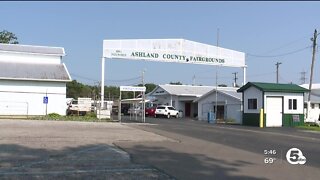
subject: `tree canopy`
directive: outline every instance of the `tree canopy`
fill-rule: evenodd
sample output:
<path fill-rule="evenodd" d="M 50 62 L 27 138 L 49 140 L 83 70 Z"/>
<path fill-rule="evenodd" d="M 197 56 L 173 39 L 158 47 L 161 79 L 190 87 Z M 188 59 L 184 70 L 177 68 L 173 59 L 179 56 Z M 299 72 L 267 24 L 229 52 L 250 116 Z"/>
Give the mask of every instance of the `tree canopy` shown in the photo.
<path fill-rule="evenodd" d="M 68 82 L 67 85 L 67 93 L 66 93 L 68 98 L 72 98 L 76 99 L 79 97 L 88 97 L 94 99 L 99 99 L 101 94 L 100 93 L 100 87 L 98 86 L 94 86 L 86 85 L 76 81 L 76 80 L 71 81 L 73 82 Z M 104 94 L 105 98 L 105 99 L 114 100 L 119 98 L 120 94 L 120 88 L 115 86 L 105 86 Z M 127 99 L 136 97 L 141 93 L 137 92 L 133 93 L 134 92 L 122 92 L 122 99 Z M 156 86 L 155 84 L 151 83 L 147 83 L 146 85 L 145 83 L 146 90 L 146 94 L 152 91 Z M 142 87 L 142 84 L 137 85 Z"/>
<path fill-rule="evenodd" d="M 179 81 L 177 82 L 171 82 L 168 84 L 177 85 L 181 85 L 183 84 Z"/>
<path fill-rule="evenodd" d="M 18 39 L 15 34 L 6 30 L 4 30 L 0 32 L 0 43 L 11 44 L 19 44 Z"/>

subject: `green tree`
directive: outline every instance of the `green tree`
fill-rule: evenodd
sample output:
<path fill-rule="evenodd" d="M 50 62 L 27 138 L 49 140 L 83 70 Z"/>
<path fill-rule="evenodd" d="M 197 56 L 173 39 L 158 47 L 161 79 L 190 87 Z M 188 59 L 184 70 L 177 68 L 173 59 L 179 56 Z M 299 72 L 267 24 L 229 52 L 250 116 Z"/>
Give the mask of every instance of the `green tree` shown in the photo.
<path fill-rule="evenodd" d="M 85 97 L 94 98 L 94 95 L 96 95 L 95 90 L 95 88 L 87 85 L 85 85 L 76 81 L 76 80 L 71 81 L 73 82 L 68 82 L 67 85 L 67 93 L 66 93 L 68 98 L 72 98 L 77 99 L 79 97 Z"/>
<path fill-rule="evenodd" d="M 146 85 L 145 83 L 146 90 L 145 94 L 146 92 L 146 94 L 150 92 L 156 88 L 158 86 L 156 84 L 152 83 L 147 83 Z M 138 86 L 142 86 L 142 84 L 138 84 Z"/>
<path fill-rule="evenodd" d="M 181 85 L 183 84 L 179 81 L 177 82 L 170 82 L 170 84 L 175 85 Z"/>
<path fill-rule="evenodd" d="M 15 34 L 6 30 L 4 30 L 0 32 L 0 43 L 11 44 L 19 44 L 18 39 Z"/>

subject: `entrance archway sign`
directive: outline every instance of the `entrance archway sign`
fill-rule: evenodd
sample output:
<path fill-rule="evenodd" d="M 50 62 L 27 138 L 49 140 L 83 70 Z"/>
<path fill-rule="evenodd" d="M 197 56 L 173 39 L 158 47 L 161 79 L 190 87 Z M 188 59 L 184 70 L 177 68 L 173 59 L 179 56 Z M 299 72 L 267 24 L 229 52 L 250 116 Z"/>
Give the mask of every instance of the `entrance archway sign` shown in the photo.
<path fill-rule="evenodd" d="M 246 82 L 246 74 L 245 53 L 233 50 L 223 48 L 215 46 L 182 39 L 125 39 L 123 40 L 104 40 L 103 43 L 102 71 L 101 86 L 101 100 L 104 101 L 104 74 L 105 58 L 119 59 L 136 60 L 143 60 L 159 62 L 178 63 L 198 64 L 207 65 L 221 66 L 232 67 L 238 67 L 243 68 L 243 73 L 244 75 L 243 84 L 247 83 Z"/>
<path fill-rule="evenodd" d="M 121 123 L 121 92 L 124 91 L 138 92 L 142 92 L 142 120 L 145 124 L 145 95 L 146 87 L 129 86 L 120 86 L 120 94 L 118 108 L 118 119 Z"/>

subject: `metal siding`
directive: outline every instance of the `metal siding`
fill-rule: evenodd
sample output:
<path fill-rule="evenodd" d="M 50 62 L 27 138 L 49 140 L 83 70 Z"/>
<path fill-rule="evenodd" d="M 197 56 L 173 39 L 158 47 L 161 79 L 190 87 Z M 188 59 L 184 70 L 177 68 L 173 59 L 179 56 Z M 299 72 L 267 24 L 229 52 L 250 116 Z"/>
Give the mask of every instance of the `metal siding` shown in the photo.
<path fill-rule="evenodd" d="M 224 110 L 227 115 L 226 119 L 233 119 L 237 122 L 235 123 L 241 123 L 242 112 L 241 111 L 241 101 L 240 99 L 238 100 L 232 96 L 219 92 L 218 91 L 218 95 L 217 102 L 218 100 L 218 105 L 225 105 L 228 107 Z M 215 93 L 211 93 L 210 95 L 205 98 L 199 100 L 198 103 L 198 119 L 201 120 L 207 120 L 207 113 L 212 109 L 215 104 Z"/>
<path fill-rule="evenodd" d="M 62 64 L 38 64 L 20 63 L 0 62 L 0 79 L 26 79 L 51 80 L 62 80 L 69 81 L 71 80 L 64 65 Z"/>
<path fill-rule="evenodd" d="M 243 116 L 243 125 L 251 126 L 255 126 L 259 127 L 260 118 L 260 114 L 258 113 L 244 113 Z"/>
<path fill-rule="evenodd" d="M 45 104 L 43 104 L 43 98 L 47 93 L 48 99 L 48 113 L 53 113 L 53 112 L 57 113 L 61 115 L 65 115 L 66 111 L 66 82 L 41 82 L 19 81 L 6 81 L 0 80 L 0 104 L 10 106 L 10 110 L 17 111 L 24 113 L 20 115 L 25 115 L 24 112 L 28 111 L 28 115 L 45 115 Z M 24 103 L 27 104 L 29 110 L 23 109 L 22 110 L 20 105 Z M 16 107 L 11 107 L 14 102 Z M 0 113 L 1 116 L 1 110 Z"/>
<path fill-rule="evenodd" d="M 283 126 L 287 127 L 298 126 L 303 125 L 304 123 L 304 115 L 302 114 L 283 114 Z M 297 122 L 293 122 L 292 115 L 299 115 L 299 120 L 301 121 Z"/>
<path fill-rule="evenodd" d="M 262 91 L 261 91 L 254 87 L 250 87 L 244 91 L 244 97 L 243 101 L 244 107 L 243 106 L 244 112 L 245 113 L 259 113 L 261 108 L 263 107 Z M 248 109 L 248 99 L 257 99 L 257 109 Z"/>
<path fill-rule="evenodd" d="M 64 48 L 60 47 L 56 47 L 38 46 L 27 45 L 13 44 L 1 44 L 0 42 L 0 51 L 14 52 L 27 53 L 45 54 L 48 54 L 61 56 L 65 55 L 64 50 Z"/>

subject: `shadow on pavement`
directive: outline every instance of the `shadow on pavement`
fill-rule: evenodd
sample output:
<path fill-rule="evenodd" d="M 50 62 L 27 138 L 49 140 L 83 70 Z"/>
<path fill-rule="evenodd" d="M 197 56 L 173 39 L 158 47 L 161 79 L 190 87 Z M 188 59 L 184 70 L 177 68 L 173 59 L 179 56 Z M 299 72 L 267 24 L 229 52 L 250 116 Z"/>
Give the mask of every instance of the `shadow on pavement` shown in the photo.
<path fill-rule="evenodd" d="M 237 179 L 255 180 L 266 179 L 264 178 L 254 177 L 242 175 L 233 175 L 239 171 L 239 167 L 246 166 L 255 166 L 252 163 L 238 160 L 233 162 L 228 162 L 220 159 L 209 157 L 199 154 L 191 154 L 175 152 L 167 148 L 158 146 L 154 144 L 142 145 L 135 145 L 131 143 L 122 143 L 117 143 L 117 145 L 124 149 L 132 156 L 133 162 L 152 165 L 162 170 L 166 173 L 171 175 L 178 179 Z"/>
<path fill-rule="evenodd" d="M 52 150 L 31 148 L 13 144 L 0 144 L 0 179 L 171 179 L 173 178 L 149 166 L 141 165 L 132 163 L 128 154 L 125 152 L 115 147 L 104 144 L 96 144 L 76 147 L 74 148 L 67 148 L 60 150 Z"/>

